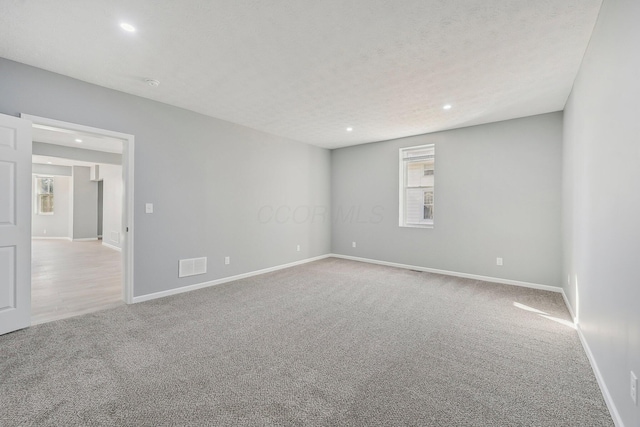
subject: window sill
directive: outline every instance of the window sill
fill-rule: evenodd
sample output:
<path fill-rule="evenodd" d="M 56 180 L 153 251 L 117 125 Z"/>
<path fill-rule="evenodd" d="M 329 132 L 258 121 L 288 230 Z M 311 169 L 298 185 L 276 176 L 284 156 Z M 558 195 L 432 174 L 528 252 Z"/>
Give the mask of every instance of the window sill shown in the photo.
<path fill-rule="evenodd" d="M 399 226 L 405 228 L 426 228 L 430 229 L 434 228 L 434 224 L 403 224 Z"/>

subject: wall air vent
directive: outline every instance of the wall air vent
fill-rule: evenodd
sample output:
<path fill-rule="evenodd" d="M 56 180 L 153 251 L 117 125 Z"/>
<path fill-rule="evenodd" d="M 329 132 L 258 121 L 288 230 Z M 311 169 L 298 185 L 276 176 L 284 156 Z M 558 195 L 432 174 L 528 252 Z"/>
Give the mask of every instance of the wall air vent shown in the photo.
<path fill-rule="evenodd" d="M 207 269 L 207 260 L 206 256 L 201 258 L 183 259 L 179 261 L 179 277 L 185 277 L 202 274 L 206 273 Z"/>

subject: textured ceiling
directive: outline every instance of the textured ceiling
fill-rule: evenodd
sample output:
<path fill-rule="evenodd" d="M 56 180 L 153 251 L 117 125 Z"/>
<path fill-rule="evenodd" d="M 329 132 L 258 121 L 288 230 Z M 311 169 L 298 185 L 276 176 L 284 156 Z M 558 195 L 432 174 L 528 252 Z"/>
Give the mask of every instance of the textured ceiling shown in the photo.
<path fill-rule="evenodd" d="M 563 109 L 603 0 L 269 0 L 188 0 L 160 2 L 156 0 L 3 0 L 0 4 L 0 56 L 110 88 L 149 98 L 288 138 L 329 148 L 352 145 L 549 112 Z M 137 27 L 136 33 L 126 33 L 118 26 L 123 20 Z M 161 83 L 156 89 L 145 85 L 144 78 L 158 79 Z M 448 112 L 441 108 L 447 103 L 454 105 Z"/>

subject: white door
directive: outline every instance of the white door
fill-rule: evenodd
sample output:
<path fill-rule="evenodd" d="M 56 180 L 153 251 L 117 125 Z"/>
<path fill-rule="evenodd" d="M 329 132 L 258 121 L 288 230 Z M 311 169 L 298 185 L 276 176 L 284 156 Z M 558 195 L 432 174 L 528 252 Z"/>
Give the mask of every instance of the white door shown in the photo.
<path fill-rule="evenodd" d="M 30 298 L 31 284 L 31 187 L 31 122 L 27 120 L 0 114 L 0 335 L 30 326 L 31 303 Z"/>

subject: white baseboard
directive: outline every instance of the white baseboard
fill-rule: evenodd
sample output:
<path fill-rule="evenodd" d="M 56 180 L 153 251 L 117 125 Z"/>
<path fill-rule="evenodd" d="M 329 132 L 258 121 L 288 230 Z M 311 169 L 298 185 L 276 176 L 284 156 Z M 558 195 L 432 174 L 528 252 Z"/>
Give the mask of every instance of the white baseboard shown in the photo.
<path fill-rule="evenodd" d="M 64 240 L 71 241 L 71 238 L 69 237 L 55 237 L 31 236 L 32 240 Z"/>
<path fill-rule="evenodd" d="M 397 263 L 358 257 L 338 254 L 331 254 L 331 257 L 339 258 L 362 262 L 413 270 L 439 274 L 490 282 L 511 285 L 537 289 L 561 293 L 563 288 L 553 286 L 533 283 L 507 279 L 498 278 L 473 274 L 450 271 L 417 266 Z"/>
<path fill-rule="evenodd" d="M 105 242 L 104 241 L 103 239 L 102 244 L 102 245 L 111 249 L 121 252 L 123 250 L 119 247 L 115 246 Z"/>
<path fill-rule="evenodd" d="M 577 327 L 577 320 L 576 315 L 573 309 L 571 304 L 570 304 L 563 287 L 561 292 L 564 302 L 570 314 L 571 318 L 576 325 Z"/>
<path fill-rule="evenodd" d="M 90 238 L 73 238 L 72 241 L 97 241 L 98 239 L 97 237 L 94 237 Z"/>
<path fill-rule="evenodd" d="M 561 293 L 571 317 L 575 319 L 574 311 L 565 293 L 563 288 L 552 286 L 514 280 L 491 277 L 416 266 L 337 254 L 326 254 L 315 257 L 237 275 L 154 293 L 133 297 L 133 303 L 137 303 L 191 291 L 234 281 L 275 271 L 331 257 L 414 270 L 466 278 L 490 282 L 531 288 Z M 611 396 L 589 346 L 578 324 L 576 324 L 576 331 L 590 363 L 606 403 L 616 427 L 625 427 Z M 109 246 L 103 242 L 104 246 Z"/>
<path fill-rule="evenodd" d="M 241 274 L 182 287 L 154 293 L 138 296 L 134 296 L 132 302 L 136 303 L 164 297 L 191 291 L 203 288 L 217 285 L 242 279 L 275 271 L 327 258 L 331 256 L 330 254 L 323 255 L 289 263 L 263 269 Z"/>
<path fill-rule="evenodd" d="M 561 291 L 566 306 L 574 322 L 577 333 L 581 343 L 589 361 L 599 386 L 605 402 L 616 427 L 625 427 L 616 406 L 608 389 L 598 366 L 596 360 L 582 331 L 579 323 L 579 319 L 576 319 L 575 313 L 563 289 Z"/>

